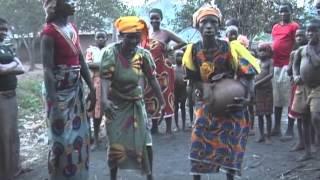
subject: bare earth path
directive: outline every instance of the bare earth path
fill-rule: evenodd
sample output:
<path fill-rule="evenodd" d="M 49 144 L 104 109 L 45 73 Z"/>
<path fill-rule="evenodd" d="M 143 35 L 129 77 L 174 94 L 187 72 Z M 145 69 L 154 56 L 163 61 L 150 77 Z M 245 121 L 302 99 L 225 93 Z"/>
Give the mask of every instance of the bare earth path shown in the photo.
<path fill-rule="evenodd" d="M 271 180 L 275 179 L 306 180 L 313 180 L 320 179 L 320 172 L 319 153 L 316 160 L 309 161 L 302 163 L 297 163 L 296 160 L 300 153 L 293 153 L 289 152 L 290 147 L 293 145 L 294 141 L 284 143 L 279 141 L 279 139 L 274 139 L 272 145 L 258 144 L 254 142 L 254 137 L 250 137 L 245 160 L 243 167 L 243 175 L 241 179 L 246 180 Z M 155 136 L 154 139 L 154 174 L 156 180 L 191 180 L 192 178 L 188 175 L 189 167 L 188 154 L 189 146 L 190 132 L 177 132 L 170 138 L 163 135 Z M 106 151 L 103 149 L 91 153 L 91 175 L 90 180 L 105 180 L 109 179 L 109 174 L 106 163 Z M 30 173 L 20 177 L 19 180 L 45 180 L 47 171 L 46 166 L 46 152 L 38 152 L 43 154 L 40 159 L 32 163 L 31 166 L 35 170 Z M 119 175 L 121 180 L 135 180 L 146 179 L 135 173 L 120 171 Z M 208 179 L 222 180 L 225 179 L 223 174 L 211 175 Z M 285 177 L 280 175 L 284 173 L 288 173 Z M 203 179 L 207 179 L 205 176 Z"/>
<path fill-rule="evenodd" d="M 238 179 L 247 180 L 315 180 L 320 179 L 320 153 L 315 154 L 316 159 L 298 164 L 296 161 L 301 152 L 296 153 L 288 152 L 297 139 L 287 142 L 280 142 L 279 138 L 272 138 L 273 145 L 258 144 L 254 142 L 255 137 L 250 137 L 248 142 L 246 156 L 243 165 L 243 176 Z M 171 138 L 163 135 L 153 136 L 154 162 L 154 172 L 155 180 L 190 180 L 193 178 L 189 175 L 190 163 L 189 165 L 188 155 L 190 143 L 190 131 L 184 132 L 175 132 Z M 47 179 L 47 165 L 46 161 L 47 157 L 47 140 L 44 120 L 39 119 L 36 115 L 36 120 L 30 125 L 26 126 L 31 120 L 20 120 L 20 126 L 25 128 L 20 128 L 20 136 L 22 139 L 21 150 L 23 165 L 34 170 L 19 177 L 18 180 L 43 180 Z M 109 180 L 109 173 L 106 162 L 106 149 L 101 149 L 91 153 L 90 174 L 90 180 Z M 119 171 L 119 180 L 143 180 L 145 178 L 136 173 Z M 37 79 L 41 82 L 42 72 L 39 70 L 21 77 L 20 81 L 27 79 Z M 204 180 L 225 180 L 224 173 L 203 177 Z M 286 127 L 285 121 L 282 128 Z M 164 132 L 164 126 L 160 129 Z M 282 120 L 286 120 L 285 115 Z"/>

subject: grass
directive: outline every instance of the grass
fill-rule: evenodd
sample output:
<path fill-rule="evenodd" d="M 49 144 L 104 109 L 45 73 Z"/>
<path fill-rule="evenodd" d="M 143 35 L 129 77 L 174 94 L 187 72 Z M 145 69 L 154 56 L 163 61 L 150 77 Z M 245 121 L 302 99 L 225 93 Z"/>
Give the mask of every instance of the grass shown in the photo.
<path fill-rule="evenodd" d="M 19 81 L 17 89 L 17 95 L 19 110 L 19 117 L 32 114 L 37 114 L 43 110 L 42 96 L 41 93 L 41 80 L 37 79 L 25 79 Z"/>

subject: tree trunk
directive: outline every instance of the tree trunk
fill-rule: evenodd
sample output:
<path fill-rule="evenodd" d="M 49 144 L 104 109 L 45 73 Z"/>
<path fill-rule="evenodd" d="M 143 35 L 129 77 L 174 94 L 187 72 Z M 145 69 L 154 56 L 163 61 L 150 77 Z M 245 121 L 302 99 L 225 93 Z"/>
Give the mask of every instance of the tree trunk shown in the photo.
<path fill-rule="evenodd" d="M 35 45 L 34 41 L 35 37 L 33 36 L 29 37 L 31 36 L 24 36 L 22 37 L 23 41 L 23 42 L 27 50 L 28 55 L 29 59 L 30 65 L 29 71 L 31 71 L 35 70 L 36 66 L 35 67 L 34 51 L 34 43 Z"/>
<path fill-rule="evenodd" d="M 112 25 L 113 30 L 112 37 L 112 42 L 117 42 L 118 38 L 117 36 L 118 32 L 117 34 L 117 30 L 114 25 L 113 27 Z"/>

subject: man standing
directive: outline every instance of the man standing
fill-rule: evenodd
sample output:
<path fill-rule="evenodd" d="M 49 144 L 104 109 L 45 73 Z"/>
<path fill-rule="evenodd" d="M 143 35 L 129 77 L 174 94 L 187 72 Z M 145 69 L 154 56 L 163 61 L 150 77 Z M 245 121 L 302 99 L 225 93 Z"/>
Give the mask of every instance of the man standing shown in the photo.
<path fill-rule="evenodd" d="M 288 106 L 290 91 L 290 82 L 289 78 L 286 73 L 287 67 L 289 63 L 290 54 L 293 49 L 294 44 L 295 40 L 295 33 L 299 26 L 297 23 L 291 20 L 292 8 L 291 4 L 287 3 L 280 4 L 280 13 L 281 21 L 273 26 L 272 30 L 273 46 L 274 56 L 273 54 L 274 68 L 273 89 L 274 103 L 275 125 L 271 135 L 277 136 L 281 135 L 281 117 L 283 108 Z M 294 120 L 288 117 L 288 128 L 285 135 L 289 137 L 293 137 L 293 130 Z"/>
<path fill-rule="evenodd" d="M 18 108 L 16 96 L 17 80 L 16 74 L 17 75 L 24 73 L 24 70 L 21 63 L 19 59 L 15 57 L 11 49 L 4 44 L 4 40 L 8 33 L 8 22 L 4 19 L 0 18 L 0 130 L 1 128 L 0 135 L 0 180 L 12 180 L 14 177 L 14 175 L 18 175 L 21 173 L 19 157 L 20 145 L 20 141 L 18 131 L 18 122 L 17 118 Z"/>
<path fill-rule="evenodd" d="M 93 119 L 94 133 L 94 145 L 92 146 L 92 150 L 94 150 L 99 147 L 99 131 L 103 113 L 102 113 L 100 104 L 101 104 L 100 98 L 101 96 L 101 85 L 99 69 L 103 48 L 106 46 L 107 36 L 106 32 L 102 31 L 97 31 L 95 35 L 95 46 L 91 46 L 87 49 L 86 56 L 86 61 L 92 73 L 92 82 L 93 82 L 96 93 L 96 102 L 95 109 L 89 113 L 90 117 Z"/>

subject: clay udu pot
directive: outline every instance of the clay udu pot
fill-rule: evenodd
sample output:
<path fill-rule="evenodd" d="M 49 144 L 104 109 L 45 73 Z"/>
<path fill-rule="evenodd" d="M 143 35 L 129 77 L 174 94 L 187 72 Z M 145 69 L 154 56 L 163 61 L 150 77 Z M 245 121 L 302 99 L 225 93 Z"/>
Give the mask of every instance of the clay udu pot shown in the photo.
<path fill-rule="evenodd" d="M 208 103 L 209 111 L 216 115 L 221 115 L 225 114 L 227 109 L 227 105 L 231 104 L 235 104 L 234 99 L 236 97 L 245 97 L 245 88 L 239 81 L 229 78 L 223 78 L 219 80 L 218 80 L 213 83 L 203 83 L 203 100 L 207 102 Z"/>

